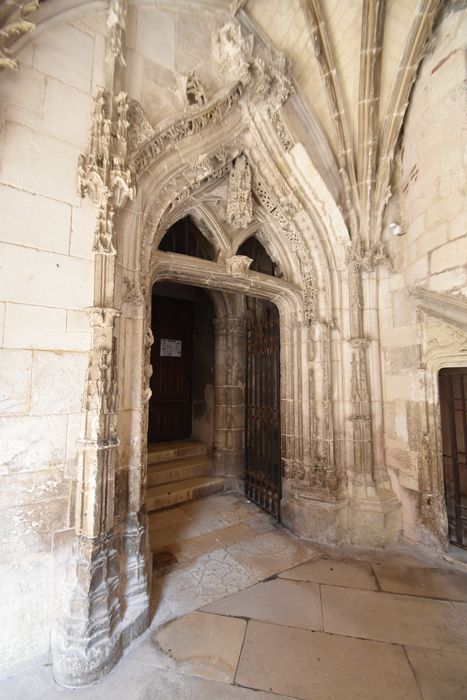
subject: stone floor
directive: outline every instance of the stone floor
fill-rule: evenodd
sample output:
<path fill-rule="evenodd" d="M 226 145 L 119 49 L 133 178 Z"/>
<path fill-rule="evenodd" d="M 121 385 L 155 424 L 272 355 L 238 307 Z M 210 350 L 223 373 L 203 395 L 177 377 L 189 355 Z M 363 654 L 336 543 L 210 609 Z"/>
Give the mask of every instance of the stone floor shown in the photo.
<path fill-rule="evenodd" d="M 458 700 L 467 699 L 467 568 L 440 559 L 430 559 L 410 547 L 381 551 L 324 548 L 296 539 L 253 505 L 236 494 L 222 494 L 153 514 L 150 519 L 151 541 L 156 560 L 153 596 L 154 619 L 150 629 L 126 654 L 123 660 L 103 681 L 87 689 L 68 691 L 55 685 L 49 668 L 38 669 L 0 683 L 0 699 L 21 700 L 78 698 L 84 700 L 265 700 L 269 698 L 372 700 Z"/>

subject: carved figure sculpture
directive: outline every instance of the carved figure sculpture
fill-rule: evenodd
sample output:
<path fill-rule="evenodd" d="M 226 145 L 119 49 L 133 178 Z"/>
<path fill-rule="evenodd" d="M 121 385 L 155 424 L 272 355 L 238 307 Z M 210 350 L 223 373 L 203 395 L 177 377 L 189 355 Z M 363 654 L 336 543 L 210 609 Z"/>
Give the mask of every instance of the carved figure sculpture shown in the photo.
<path fill-rule="evenodd" d="M 252 218 L 251 170 L 247 159 L 245 155 L 241 154 L 235 161 L 230 173 L 227 206 L 227 221 L 237 228 L 244 228 L 251 222 Z"/>
<path fill-rule="evenodd" d="M 189 105 L 195 105 L 202 106 L 207 102 L 205 91 L 200 80 L 195 71 L 191 71 L 193 72 L 188 73 L 186 79 L 186 94 L 188 101 Z"/>

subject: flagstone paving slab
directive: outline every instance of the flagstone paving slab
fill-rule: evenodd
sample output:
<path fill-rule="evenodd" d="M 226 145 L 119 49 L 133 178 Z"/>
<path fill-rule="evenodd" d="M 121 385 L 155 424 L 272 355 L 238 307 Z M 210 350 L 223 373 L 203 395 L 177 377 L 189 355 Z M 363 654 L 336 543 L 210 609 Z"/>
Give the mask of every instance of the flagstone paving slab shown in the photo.
<path fill-rule="evenodd" d="M 402 644 L 427 648 L 467 650 L 467 627 L 454 607 L 450 602 L 416 597 L 330 586 L 321 586 L 324 630 L 329 633 Z"/>
<path fill-rule="evenodd" d="M 409 569 L 397 563 L 374 564 L 374 570 L 383 591 L 420 596 L 447 599 L 467 602 L 467 573 L 456 572 L 433 568 L 417 568 L 413 567 Z"/>
<path fill-rule="evenodd" d="M 467 654 L 447 651 L 406 648 L 406 652 L 425 700 L 461 700 L 467 698 Z"/>
<path fill-rule="evenodd" d="M 377 585 L 370 565 L 363 562 L 339 561 L 331 559 L 320 559 L 316 561 L 307 562 L 278 575 L 282 578 L 320 583 L 339 586 L 372 590 L 377 590 Z"/>
<path fill-rule="evenodd" d="M 293 696 L 302 700 L 334 700 L 339 697 L 348 700 L 393 700 L 401 698 L 408 700 L 420 700 L 421 696 L 402 647 L 377 642 L 333 636 L 317 632 L 257 622 L 249 622 L 236 677 L 237 683 L 250 687 Z"/>
<path fill-rule="evenodd" d="M 323 630 L 320 595 L 318 584 L 299 581 L 290 581 L 279 579 L 274 580 L 257 584 L 245 590 L 227 597 L 203 608 L 203 611 L 212 612 L 221 615 L 229 615 L 313 630 Z"/>
<path fill-rule="evenodd" d="M 206 613 L 194 612 L 170 622 L 152 634 L 129 655 L 132 660 L 187 674 L 230 683 L 234 679 L 246 628 L 246 621 L 231 617 L 223 617 Z"/>

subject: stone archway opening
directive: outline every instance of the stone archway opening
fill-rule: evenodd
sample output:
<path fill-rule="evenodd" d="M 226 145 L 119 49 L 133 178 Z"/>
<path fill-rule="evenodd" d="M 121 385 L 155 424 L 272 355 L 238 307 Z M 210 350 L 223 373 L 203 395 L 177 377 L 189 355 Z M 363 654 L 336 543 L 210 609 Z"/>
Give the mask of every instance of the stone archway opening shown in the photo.
<path fill-rule="evenodd" d="M 159 280 L 153 284 L 151 299 L 151 334 L 154 339 L 151 350 L 150 391 L 147 427 L 147 450 L 148 458 L 146 508 L 150 512 L 222 490 L 244 491 L 247 497 L 278 518 L 281 492 L 282 470 L 280 404 L 280 315 L 273 301 L 239 292 L 225 291 L 179 281 Z"/>

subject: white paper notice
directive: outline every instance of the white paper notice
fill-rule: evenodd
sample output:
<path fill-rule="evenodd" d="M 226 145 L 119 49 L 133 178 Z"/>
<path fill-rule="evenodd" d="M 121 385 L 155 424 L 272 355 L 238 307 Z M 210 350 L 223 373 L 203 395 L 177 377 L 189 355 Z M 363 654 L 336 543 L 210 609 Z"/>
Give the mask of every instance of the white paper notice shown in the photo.
<path fill-rule="evenodd" d="M 182 344 L 182 340 L 166 339 L 161 339 L 160 346 L 160 356 L 181 357 Z"/>

